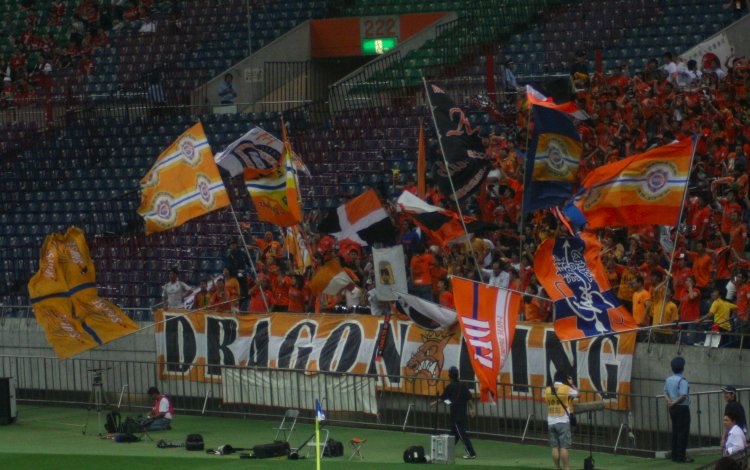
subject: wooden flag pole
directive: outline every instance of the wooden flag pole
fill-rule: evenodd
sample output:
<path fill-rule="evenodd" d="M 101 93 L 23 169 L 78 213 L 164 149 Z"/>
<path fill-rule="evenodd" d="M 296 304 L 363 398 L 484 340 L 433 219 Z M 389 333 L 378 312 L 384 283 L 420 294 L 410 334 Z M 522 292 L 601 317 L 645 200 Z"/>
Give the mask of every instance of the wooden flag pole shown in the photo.
<path fill-rule="evenodd" d="M 444 149 L 442 141 L 442 136 L 437 124 L 426 79 L 422 75 L 422 79 L 433 123 L 437 132 L 438 141 L 446 171 L 459 217 L 467 239 L 470 252 L 473 260 L 480 280 L 483 281 L 484 279 L 483 273 L 471 241 L 462 212 L 461 206 L 457 198 L 450 168 Z"/>

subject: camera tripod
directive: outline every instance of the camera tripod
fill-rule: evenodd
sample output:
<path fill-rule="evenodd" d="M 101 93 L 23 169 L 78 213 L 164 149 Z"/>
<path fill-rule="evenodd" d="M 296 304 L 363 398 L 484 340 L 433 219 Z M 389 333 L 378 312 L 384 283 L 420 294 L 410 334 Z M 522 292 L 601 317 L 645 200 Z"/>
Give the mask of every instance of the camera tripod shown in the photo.
<path fill-rule="evenodd" d="M 95 408 L 97 415 L 97 429 L 102 430 L 101 419 L 101 413 L 102 409 L 109 406 L 109 404 L 103 391 L 103 376 L 102 374 L 105 369 L 97 368 L 99 369 L 89 369 L 88 372 L 92 374 L 91 389 L 86 423 L 83 428 L 83 432 L 84 436 L 86 433 L 91 410 Z"/>

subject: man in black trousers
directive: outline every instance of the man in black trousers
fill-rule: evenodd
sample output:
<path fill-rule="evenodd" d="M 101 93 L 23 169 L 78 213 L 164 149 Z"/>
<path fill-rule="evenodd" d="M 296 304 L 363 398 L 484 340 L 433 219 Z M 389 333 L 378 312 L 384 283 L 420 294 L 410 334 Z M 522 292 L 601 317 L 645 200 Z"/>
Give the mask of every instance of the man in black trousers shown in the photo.
<path fill-rule="evenodd" d="M 688 441 L 691 417 L 689 407 L 690 402 L 689 391 L 689 384 L 687 380 L 683 375 L 685 360 L 681 357 L 675 357 L 671 362 L 672 375 L 666 379 L 664 387 L 665 397 L 671 419 L 672 427 L 672 449 L 671 456 L 673 461 L 681 463 L 690 463 L 695 460 L 688 458 L 686 452 Z"/>
<path fill-rule="evenodd" d="M 463 459 L 476 459 L 476 454 L 472 444 L 467 434 L 466 428 L 468 416 L 475 417 L 475 411 L 472 396 L 467 386 L 459 381 L 459 370 L 455 367 L 451 367 L 448 372 L 451 382 L 444 390 L 439 399 L 432 402 L 433 407 L 440 401 L 442 401 L 449 405 L 451 424 L 451 435 L 455 436 L 456 444 L 460 439 L 464 443 L 466 450 L 466 454 Z"/>

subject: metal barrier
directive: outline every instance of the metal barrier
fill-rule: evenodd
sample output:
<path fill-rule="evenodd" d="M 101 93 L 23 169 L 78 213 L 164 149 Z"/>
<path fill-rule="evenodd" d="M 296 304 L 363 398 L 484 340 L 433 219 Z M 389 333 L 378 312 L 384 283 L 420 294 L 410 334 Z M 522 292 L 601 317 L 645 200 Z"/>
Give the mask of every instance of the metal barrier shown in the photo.
<path fill-rule="evenodd" d="M 104 402 L 114 404 L 121 403 L 124 411 L 141 412 L 151 406 L 145 391 L 154 384 L 171 397 L 178 412 L 223 416 L 237 416 L 276 419 L 281 411 L 293 407 L 302 409 L 301 419 L 314 420 L 311 390 L 298 385 L 313 376 L 327 396 L 323 396 L 328 418 L 334 424 L 419 432 L 446 431 L 449 425 L 447 409 L 441 404 L 437 409 L 429 404 L 446 385 L 445 381 L 412 377 L 399 377 L 415 384 L 415 389 L 435 391 L 431 396 L 389 391 L 376 385 L 382 384 L 382 376 L 194 364 L 192 370 L 225 378 L 226 387 L 217 381 L 160 380 L 160 367 L 171 366 L 152 361 L 95 359 L 78 358 L 62 361 L 52 357 L 0 355 L 0 376 L 11 376 L 17 379 L 17 396 L 20 403 L 90 407 L 94 399 L 93 375 L 100 371 Z M 670 422 L 663 398 L 629 394 L 630 411 L 603 410 L 581 415 L 574 433 L 574 444 L 581 449 L 591 447 L 599 451 L 650 455 L 670 448 Z M 501 384 L 498 390 L 500 399 L 492 403 L 478 403 L 476 417 L 471 419 L 468 428 L 473 434 L 485 438 L 527 442 L 546 442 L 546 407 L 540 399 L 542 387 Z M 690 440 L 690 448 L 718 446 L 721 433 L 710 428 L 721 424 L 723 405 L 720 391 L 692 394 L 691 410 L 694 416 Z M 236 383 L 257 383 L 263 386 L 230 389 L 228 376 Z M 361 392 L 352 400 L 352 390 L 371 390 L 374 402 L 367 404 L 368 393 Z M 582 401 L 601 398 L 588 391 L 580 391 Z M 750 389 L 742 389 L 739 393 L 747 400 Z M 185 364 L 170 364 L 177 368 Z"/>

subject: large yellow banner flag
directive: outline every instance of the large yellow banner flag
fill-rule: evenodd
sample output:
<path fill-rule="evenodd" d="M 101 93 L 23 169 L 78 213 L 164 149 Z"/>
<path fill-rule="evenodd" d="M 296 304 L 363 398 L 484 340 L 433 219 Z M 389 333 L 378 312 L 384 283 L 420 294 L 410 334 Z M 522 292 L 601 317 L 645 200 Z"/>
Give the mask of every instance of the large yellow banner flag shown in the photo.
<path fill-rule="evenodd" d="M 65 235 L 57 234 L 49 235 L 42 246 L 39 271 L 31 278 L 28 287 L 36 318 L 45 331 L 49 343 L 60 358 L 65 359 L 113 340 L 138 329 L 138 325 L 130 319 L 119 307 L 108 301 L 99 297 L 96 290 L 95 270 L 83 232 L 75 227 L 70 227 Z"/>
<path fill-rule="evenodd" d="M 103 343 L 109 342 L 137 329 L 138 325 L 134 322 L 115 304 L 98 296 L 95 282 L 96 278 L 95 267 L 86 242 L 84 233 L 77 227 L 70 227 L 65 233 L 66 250 L 68 257 L 65 267 L 67 281 L 75 315 L 92 331 L 94 336 Z"/>
<path fill-rule="evenodd" d="M 73 313 L 72 303 L 68 295 L 68 289 L 62 261 L 65 249 L 63 236 L 59 234 L 53 234 L 46 237 L 41 250 L 39 270 L 29 281 L 28 288 L 34 312 L 38 322 L 45 332 L 48 342 L 54 350 L 58 357 L 65 359 L 95 347 L 99 344 L 83 328 L 81 322 L 74 318 Z"/>
<path fill-rule="evenodd" d="M 229 198 L 215 162 L 202 125 L 198 123 L 186 131 L 159 156 L 153 166 L 141 181 L 141 205 L 137 211 L 146 220 L 146 234 L 167 230 L 181 225 L 189 220 L 229 205 Z"/>

